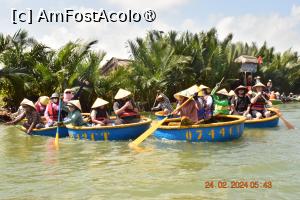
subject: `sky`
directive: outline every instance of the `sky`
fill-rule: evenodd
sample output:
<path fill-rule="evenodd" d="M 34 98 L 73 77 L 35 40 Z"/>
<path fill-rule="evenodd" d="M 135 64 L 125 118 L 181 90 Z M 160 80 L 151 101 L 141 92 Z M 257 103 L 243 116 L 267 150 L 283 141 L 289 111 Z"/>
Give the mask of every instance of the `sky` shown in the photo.
<path fill-rule="evenodd" d="M 148 1 L 138 0 L 91 0 L 87 1 L 73 0 L 48 1 L 22 0 L 0 0 L 0 33 L 9 34 L 13 34 L 20 29 L 24 29 L 28 31 L 30 36 L 34 37 L 39 41 L 52 48 L 57 49 L 69 41 L 75 41 L 79 39 L 85 42 L 92 40 L 99 40 L 94 50 L 104 50 L 107 54 L 105 61 L 112 57 L 125 58 L 129 58 L 130 54 L 127 45 L 127 40 L 133 40 L 137 37 L 144 37 L 148 31 L 154 29 L 165 32 L 172 30 L 181 32 L 188 31 L 194 32 L 207 31 L 213 27 L 217 28 L 219 40 L 224 38 L 230 33 L 234 33 L 233 41 L 254 42 L 260 45 L 266 40 L 269 46 L 274 46 L 277 52 L 281 52 L 291 48 L 296 51 L 300 51 L 300 0 L 152 0 Z M 130 9 L 133 11 L 143 13 L 148 10 L 153 10 L 156 14 L 156 19 L 152 22 L 147 22 L 143 20 L 140 22 L 100 22 L 78 23 L 71 21 L 67 23 L 52 23 L 42 22 L 38 23 L 37 19 L 40 9 L 44 9 L 47 12 L 64 12 L 68 7 L 82 13 L 96 11 L 104 9 L 108 12 L 112 11 L 117 12 L 121 11 L 126 12 Z M 33 15 L 33 24 L 20 23 L 16 24 L 12 24 L 12 10 L 15 9 L 18 14 L 27 9 L 32 9 Z"/>

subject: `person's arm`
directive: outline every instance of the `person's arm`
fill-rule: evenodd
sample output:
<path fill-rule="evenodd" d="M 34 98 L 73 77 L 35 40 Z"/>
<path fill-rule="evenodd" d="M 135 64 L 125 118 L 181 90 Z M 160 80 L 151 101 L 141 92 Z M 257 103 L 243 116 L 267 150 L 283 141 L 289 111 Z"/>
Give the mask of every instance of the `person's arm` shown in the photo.
<path fill-rule="evenodd" d="M 96 119 L 97 111 L 96 110 L 92 110 L 91 115 L 91 121 L 94 123 L 99 124 L 103 124 L 101 125 L 105 124 L 103 122 Z"/>
<path fill-rule="evenodd" d="M 50 119 L 49 112 L 49 106 L 51 106 L 51 104 L 48 104 L 46 108 L 44 113 L 44 117 L 45 117 L 47 122 L 51 122 L 53 120 Z"/>
<path fill-rule="evenodd" d="M 119 107 L 119 103 L 117 102 L 115 102 L 113 108 L 116 115 L 120 115 L 124 112 L 128 105 L 128 102 L 126 102 L 126 104 L 120 108 Z"/>
<path fill-rule="evenodd" d="M 251 104 L 257 103 L 256 102 L 259 97 L 260 97 L 261 93 L 260 92 L 258 93 L 252 98 L 251 99 Z"/>
<path fill-rule="evenodd" d="M 25 111 L 22 113 L 13 120 L 9 122 L 6 123 L 6 125 L 12 125 L 17 123 L 24 119 L 26 115 L 25 112 Z"/>
<path fill-rule="evenodd" d="M 206 105 L 207 107 L 211 107 L 211 106 L 213 102 L 212 96 L 208 96 L 206 100 Z"/>
<path fill-rule="evenodd" d="M 152 108 L 151 110 L 154 111 L 158 111 L 162 109 L 162 107 L 161 103 L 158 103 L 157 106 Z"/>
<path fill-rule="evenodd" d="M 234 113 L 238 112 L 236 110 L 236 106 L 235 108 L 236 102 L 237 100 L 234 98 L 232 98 L 231 103 L 231 109 L 233 112 Z"/>
<path fill-rule="evenodd" d="M 181 109 L 177 109 L 179 110 L 173 111 L 173 114 L 178 115 L 180 114 Z M 176 107 L 176 109 L 180 106 L 179 102 Z"/>

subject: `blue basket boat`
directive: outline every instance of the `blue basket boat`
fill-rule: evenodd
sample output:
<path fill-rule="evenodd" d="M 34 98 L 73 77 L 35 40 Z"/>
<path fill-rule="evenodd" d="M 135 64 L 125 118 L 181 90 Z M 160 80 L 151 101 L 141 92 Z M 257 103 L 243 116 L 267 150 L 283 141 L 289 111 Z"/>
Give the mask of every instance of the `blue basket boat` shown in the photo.
<path fill-rule="evenodd" d="M 245 123 L 245 127 L 248 128 L 268 128 L 277 127 L 279 122 L 279 116 L 276 114 L 274 114 L 274 115 L 268 118 L 266 118 L 255 120 L 246 120 Z"/>
<path fill-rule="evenodd" d="M 156 119 L 159 120 L 160 120 L 164 119 L 167 115 L 162 111 L 157 111 L 159 112 L 155 112 Z M 177 115 L 171 115 L 173 116 L 169 118 L 178 118 L 181 116 Z"/>
<path fill-rule="evenodd" d="M 161 126 L 155 131 L 154 136 L 159 139 L 163 139 L 180 141 L 199 142 L 221 142 L 228 141 L 240 138 L 243 134 L 245 118 L 241 116 L 225 115 L 221 115 L 219 116 L 215 116 L 216 119 L 222 121 L 214 123 L 184 126 L 169 126 L 168 123 L 171 122 L 180 122 L 180 119 L 170 119 L 166 120 L 166 124 Z"/>
<path fill-rule="evenodd" d="M 33 129 L 32 134 L 33 135 L 45 136 L 52 137 L 56 137 L 57 127 L 58 126 L 54 126 L 54 127 L 45 128 L 37 129 Z M 70 136 L 68 134 L 68 129 L 65 127 L 60 127 L 58 128 L 59 132 L 59 137 L 61 138 Z M 25 132 L 26 132 L 26 129 L 22 126 L 16 126 L 20 129 Z"/>
<path fill-rule="evenodd" d="M 148 118 L 141 118 L 141 122 L 136 123 L 126 124 L 111 126 L 97 126 L 93 127 L 77 126 L 67 125 L 68 131 L 70 138 L 85 140 L 99 141 L 104 140 L 117 140 L 115 141 L 124 140 L 129 140 L 137 138 L 139 136 L 149 128 L 152 121 Z"/>

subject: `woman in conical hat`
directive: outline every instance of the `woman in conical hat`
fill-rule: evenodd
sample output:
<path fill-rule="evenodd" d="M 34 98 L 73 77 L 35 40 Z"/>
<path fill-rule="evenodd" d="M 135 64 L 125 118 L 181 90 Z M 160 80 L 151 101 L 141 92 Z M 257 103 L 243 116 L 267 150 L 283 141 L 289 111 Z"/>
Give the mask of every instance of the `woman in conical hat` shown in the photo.
<path fill-rule="evenodd" d="M 196 123 L 198 120 L 198 106 L 194 99 L 192 99 L 180 109 L 175 112 L 174 114 L 180 114 L 181 118 L 184 118 L 192 122 L 192 123 Z M 177 107 L 178 107 L 182 104 L 189 99 L 190 95 L 189 91 L 185 90 L 174 94 L 174 96 L 178 102 Z"/>
<path fill-rule="evenodd" d="M 221 114 L 228 115 L 230 112 L 230 104 L 228 100 L 228 98 L 229 94 L 225 88 L 224 88 L 212 94 L 215 105 L 214 115 L 215 114 Z"/>
<path fill-rule="evenodd" d="M 69 102 L 68 100 L 67 106 L 69 110 L 69 112 L 67 118 L 62 122 L 65 124 L 72 124 L 74 126 L 80 126 L 85 125 L 85 121 L 84 123 L 81 112 L 81 105 L 79 101 L 80 100 L 70 100 Z"/>
<path fill-rule="evenodd" d="M 135 103 L 131 97 L 131 92 L 123 89 L 119 89 L 119 90 L 115 96 L 115 100 L 113 107 L 114 111 L 117 116 L 117 118 L 115 122 L 116 125 L 121 124 L 136 123 L 140 121 L 140 117 L 138 109 Z"/>
<path fill-rule="evenodd" d="M 90 114 L 93 125 L 98 125 L 102 126 L 106 125 L 111 122 L 109 118 L 108 111 L 107 113 L 106 105 L 110 103 L 109 102 L 103 99 L 99 98 L 97 98 L 91 108 L 91 114 Z"/>
<path fill-rule="evenodd" d="M 198 118 L 201 119 L 210 119 L 213 114 L 213 100 L 211 95 L 210 94 L 210 88 L 206 86 L 201 84 L 199 87 L 199 89 L 198 96 L 199 96 L 198 100 L 202 106 L 197 106 L 200 108 L 198 112 Z"/>
<path fill-rule="evenodd" d="M 27 130 L 27 134 L 31 134 L 32 130 L 35 128 L 43 128 L 44 126 L 42 123 L 42 121 L 39 113 L 35 110 L 35 106 L 33 102 L 25 98 L 20 104 L 25 111 L 25 112 L 22 113 L 12 121 L 6 123 L 7 125 L 14 124 L 15 124 L 26 118 L 28 120 L 22 124 Z"/>
<path fill-rule="evenodd" d="M 240 85 L 234 91 L 236 95 L 235 99 L 232 99 L 231 103 L 232 113 L 232 114 L 236 115 L 240 115 L 244 116 L 248 119 L 251 119 L 250 108 L 251 102 L 250 104 L 250 99 L 247 95 L 248 90 L 247 87 Z"/>
<path fill-rule="evenodd" d="M 43 116 L 46 109 L 46 107 L 48 104 L 50 100 L 48 96 L 41 96 L 35 104 L 35 108 L 38 113 L 42 116 Z"/>
<path fill-rule="evenodd" d="M 251 104 L 251 111 L 252 117 L 256 119 L 260 119 L 263 117 L 270 117 L 271 115 L 271 114 L 266 108 L 267 104 L 271 104 L 272 103 L 268 101 L 269 99 L 269 97 L 263 91 L 266 87 L 265 85 L 260 82 L 259 82 L 253 86 L 253 91 L 254 89 L 255 93 L 252 93 Z"/>

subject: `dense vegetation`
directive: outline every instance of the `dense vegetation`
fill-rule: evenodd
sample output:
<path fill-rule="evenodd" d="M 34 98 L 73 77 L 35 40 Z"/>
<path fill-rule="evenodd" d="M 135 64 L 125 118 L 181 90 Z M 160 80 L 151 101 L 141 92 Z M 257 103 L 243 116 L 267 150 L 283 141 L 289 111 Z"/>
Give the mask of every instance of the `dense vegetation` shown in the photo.
<path fill-rule="evenodd" d="M 228 35 L 223 41 L 218 39 L 216 30 L 212 29 L 207 32 L 195 33 L 186 32 L 180 33 L 173 31 L 166 33 L 155 31 L 150 31 L 145 38 L 137 38 L 132 41 L 128 41 L 128 46 L 130 53 L 130 58 L 134 61 L 127 69 L 120 68 L 105 76 L 101 75 L 100 64 L 106 53 L 102 51 L 96 52 L 90 49 L 97 41 L 85 43 L 81 41 L 69 42 L 56 51 L 30 37 L 26 31 L 20 30 L 12 36 L 0 34 L 0 95 L 4 97 L 4 102 L 10 106 L 16 106 L 25 97 L 35 101 L 41 95 L 50 95 L 55 91 L 60 92 L 67 87 L 78 87 L 81 80 L 87 80 L 91 83 L 85 89 L 80 99 L 86 111 L 98 95 L 112 102 L 114 95 L 120 87 L 128 89 L 134 93 L 134 98 L 138 101 L 147 109 L 152 106 L 157 90 L 163 91 L 169 96 L 196 83 L 201 83 L 212 87 L 224 76 L 226 80 L 224 84 L 229 88 L 233 81 L 242 77 L 239 72 L 240 64 L 234 63 L 234 59 L 241 55 L 263 56 L 263 63 L 259 68 L 258 74 L 262 76 L 262 80 L 272 79 L 274 87 L 281 92 L 300 92 L 300 62 L 298 53 L 288 50 L 282 53 L 275 53 L 274 47 L 268 47 L 266 43 L 259 47 L 254 43 L 232 43 L 233 34 Z"/>

